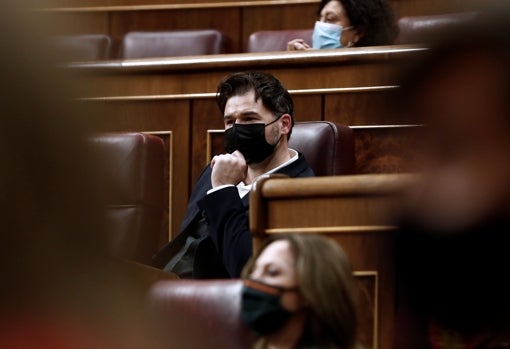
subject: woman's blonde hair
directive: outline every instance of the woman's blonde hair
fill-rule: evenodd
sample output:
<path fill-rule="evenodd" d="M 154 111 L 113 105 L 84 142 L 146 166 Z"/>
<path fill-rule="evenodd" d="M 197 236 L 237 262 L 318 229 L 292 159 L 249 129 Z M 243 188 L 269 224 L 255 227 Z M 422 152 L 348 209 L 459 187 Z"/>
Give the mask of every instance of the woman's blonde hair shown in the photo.
<path fill-rule="evenodd" d="M 357 287 L 352 272 L 350 260 L 339 244 L 333 240 L 320 234 L 277 234 L 266 239 L 261 247 L 251 258 L 243 269 L 242 276 L 246 277 L 252 272 L 255 261 L 262 252 L 268 245 L 277 240 L 284 240 L 289 241 L 296 261 L 296 276 L 299 289 L 308 313 L 307 324 L 300 341 L 301 346 L 314 346 L 322 348 L 338 348 L 347 349 L 354 348 L 356 344 L 357 314 Z"/>

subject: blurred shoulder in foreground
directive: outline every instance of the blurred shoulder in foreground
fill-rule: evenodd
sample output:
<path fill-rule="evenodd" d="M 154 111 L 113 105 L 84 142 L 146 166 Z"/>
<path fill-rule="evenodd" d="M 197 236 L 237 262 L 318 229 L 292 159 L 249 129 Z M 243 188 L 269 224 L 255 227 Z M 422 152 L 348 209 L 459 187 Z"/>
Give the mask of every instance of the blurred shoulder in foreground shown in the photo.
<path fill-rule="evenodd" d="M 128 272 L 109 255 L 108 232 L 104 229 L 103 212 L 94 161 L 90 158 L 83 145 L 85 137 L 93 127 L 93 116 L 74 100 L 72 76 L 66 76 L 45 44 L 50 28 L 43 24 L 36 12 L 20 7 L 17 1 L 2 1 L 0 13 L 0 43 L 3 53 L 0 57 L 0 98 L 2 107 L 0 121 L 0 154 L 2 161 L 0 197 L 2 228 L 0 250 L 2 285 L 0 289 L 0 348 L 154 348 L 148 328 L 144 325 L 140 305 L 144 290 L 134 283 Z"/>
<path fill-rule="evenodd" d="M 441 34 L 421 61 L 416 62 L 403 81 L 399 107 L 422 118 L 425 131 L 421 149 L 417 150 L 425 179 L 410 196 L 401 217 L 399 234 L 396 243 L 396 259 L 402 299 L 408 302 L 410 314 L 400 311 L 401 336 L 397 339 L 397 348 L 500 348 L 510 346 L 510 287 L 506 281 L 510 259 L 507 249 L 510 243 L 510 125 L 510 14 L 507 4 L 501 3 L 494 7 L 483 8 L 479 16 L 466 25 Z"/>

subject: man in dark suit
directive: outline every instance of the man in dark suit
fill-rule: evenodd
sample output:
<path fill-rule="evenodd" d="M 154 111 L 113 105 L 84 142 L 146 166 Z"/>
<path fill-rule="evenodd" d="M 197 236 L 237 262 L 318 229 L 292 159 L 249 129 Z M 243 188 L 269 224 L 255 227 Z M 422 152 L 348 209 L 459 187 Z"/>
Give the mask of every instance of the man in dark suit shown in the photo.
<path fill-rule="evenodd" d="M 293 114 L 293 101 L 289 93 L 279 80 L 267 73 L 252 71 L 232 74 L 223 79 L 218 86 L 217 101 L 225 123 L 225 144 L 227 153 L 214 156 L 210 164 L 202 172 L 191 195 L 186 214 L 182 223 L 179 235 L 162 248 L 155 256 L 153 266 L 176 273 L 182 278 L 222 278 L 239 277 L 244 265 L 252 253 L 252 241 L 248 218 L 249 192 L 252 185 L 260 176 L 272 173 L 281 173 L 291 177 L 307 177 L 315 175 L 302 154 L 287 147 L 294 123 Z"/>

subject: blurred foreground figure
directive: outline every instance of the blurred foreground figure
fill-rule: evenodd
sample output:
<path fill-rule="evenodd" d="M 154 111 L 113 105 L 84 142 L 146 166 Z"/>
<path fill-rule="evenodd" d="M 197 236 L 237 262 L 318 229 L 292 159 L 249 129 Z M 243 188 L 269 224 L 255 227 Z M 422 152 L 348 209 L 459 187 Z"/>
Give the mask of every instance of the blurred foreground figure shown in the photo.
<path fill-rule="evenodd" d="M 317 234 L 275 234 L 268 238 L 257 252 L 250 259 L 243 270 L 244 285 L 242 290 L 241 313 L 243 320 L 257 337 L 253 349 L 302 349 L 306 348 L 337 349 L 359 349 L 363 348 L 357 340 L 357 324 L 358 312 L 357 287 L 352 272 L 351 262 L 341 246 L 331 239 Z"/>
<path fill-rule="evenodd" d="M 73 87 L 70 78 L 63 75 L 64 71 L 56 68 L 50 52 L 44 47 L 46 28 L 38 21 L 37 14 L 14 6 L 15 1 L 2 1 L 0 13 L 0 44 L 2 51 L 0 58 L 0 157 L 2 161 L 0 196 L 2 229 L 0 235 L 0 272 L 2 279 L 0 290 L 0 348 L 49 348 L 53 349 L 82 348 L 154 348 L 143 322 L 139 308 L 143 290 L 134 283 L 124 267 L 109 256 L 108 233 L 103 227 L 103 213 L 94 163 L 88 156 L 82 144 L 93 117 L 71 100 Z"/>
<path fill-rule="evenodd" d="M 419 348 L 493 349 L 510 347 L 510 287 L 507 279 L 510 262 L 510 142 L 510 19 L 508 9 L 501 6 L 496 11 L 488 10 L 463 28 L 451 33 L 441 33 L 441 38 L 403 83 L 400 102 L 407 112 L 421 116 L 425 125 L 423 149 L 419 150 L 425 180 L 410 196 L 400 222 L 401 229 L 396 242 L 397 274 L 400 282 L 399 321 L 400 329 L 395 335 L 398 349 Z"/>

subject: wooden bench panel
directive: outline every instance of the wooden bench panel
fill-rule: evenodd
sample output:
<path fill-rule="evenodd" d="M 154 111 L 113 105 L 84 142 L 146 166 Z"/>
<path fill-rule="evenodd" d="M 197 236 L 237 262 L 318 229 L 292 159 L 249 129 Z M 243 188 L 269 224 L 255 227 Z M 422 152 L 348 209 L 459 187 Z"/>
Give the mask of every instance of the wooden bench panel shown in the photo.
<path fill-rule="evenodd" d="M 422 128 L 420 125 L 377 125 L 373 126 L 350 126 L 353 128 L 355 137 L 356 167 L 358 174 L 383 173 L 393 173 L 412 172 L 416 170 L 417 163 L 415 150 Z"/>

